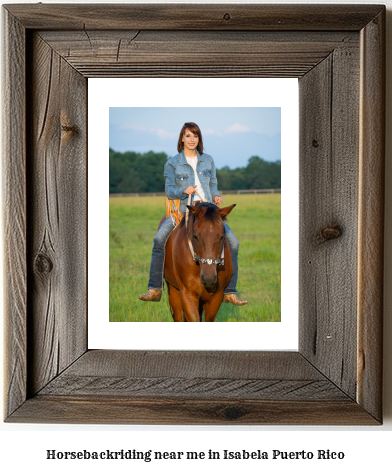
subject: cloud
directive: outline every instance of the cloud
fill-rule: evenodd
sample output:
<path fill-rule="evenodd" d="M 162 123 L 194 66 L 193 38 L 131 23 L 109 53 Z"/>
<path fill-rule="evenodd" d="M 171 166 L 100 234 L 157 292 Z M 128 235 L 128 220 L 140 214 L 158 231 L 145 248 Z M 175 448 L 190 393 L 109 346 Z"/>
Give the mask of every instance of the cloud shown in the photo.
<path fill-rule="evenodd" d="M 217 132 L 210 128 L 208 129 L 203 129 L 202 132 L 203 136 L 206 135 L 218 136 L 222 136 L 222 134 Z"/>
<path fill-rule="evenodd" d="M 123 129 L 128 129 L 133 130 L 139 132 L 144 132 L 152 134 L 156 136 L 161 139 L 172 139 L 177 137 L 176 133 L 171 132 L 158 128 L 147 128 L 130 125 L 125 125 L 118 128 Z"/>
<path fill-rule="evenodd" d="M 175 138 L 177 135 L 171 132 L 166 131 L 158 128 L 159 129 L 151 129 L 150 132 L 156 135 L 160 138 L 164 139 L 171 138 Z"/>
<path fill-rule="evenodd" d="M 248 132 L 251 130 L 247 127 L 239 123 L 235 123 L 225 130 L 227 134 L 228 133 L 239 133 Z"/>
<path fill-rule="evenodd" d="M 139 131 L 149 131 L 145 128 L 139 127 L 131 125 L 121 125 L 117 127 L 121 130 L 128 129 Z"/>

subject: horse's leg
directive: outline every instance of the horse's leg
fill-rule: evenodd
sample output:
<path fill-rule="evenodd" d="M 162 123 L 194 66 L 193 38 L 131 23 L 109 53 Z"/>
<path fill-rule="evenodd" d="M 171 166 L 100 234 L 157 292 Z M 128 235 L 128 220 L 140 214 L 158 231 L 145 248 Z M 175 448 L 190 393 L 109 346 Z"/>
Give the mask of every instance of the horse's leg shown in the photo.
<path fill-rule="evenodd" d="M 218 312 L 223 300 L 223 288 L 221 291 L 217 293 L 206 303 L 204 316 L 205 322 L 214 322 L 217 312 Z"/>
<path fill-rule="evenodd" d="M 199 312 L 200 322 L 202 322 L 203 310 L 204 312 L 205 303 L 200 300 L 199 303 Z"/>
<path fill-rule="evenodd" d="M 180 290 L 181 295 L 182 307 L 185 314 L 185 318 L 187 322 L 200 322 L 199 308 L 199 299 L 196 295 L 191 295 L 183 286 Z"/>
<path fill-rule="evenodd" d="M 169 298 L 169 303 L 172 309 L 172 315 L 175 323 L 176 322 L 182 322 L 183 320 L 183 316 L 181 300 L 181 296 L 179 291 L 167 282 L 166 282 L 168 286 Z"/>

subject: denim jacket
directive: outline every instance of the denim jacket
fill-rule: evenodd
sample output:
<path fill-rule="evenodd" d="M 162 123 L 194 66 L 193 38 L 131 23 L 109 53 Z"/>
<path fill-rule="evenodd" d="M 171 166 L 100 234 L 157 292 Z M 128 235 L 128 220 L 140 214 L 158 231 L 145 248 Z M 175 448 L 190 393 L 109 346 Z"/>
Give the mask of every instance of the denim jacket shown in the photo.
<path fill-rule="evenodd" d="M 188 195 L 184 192 L 187 187 L 195 185 L 195 177 L 193 169 L 188 163 L 182 150 L 181 152 L 167 161 L 164 168 L 165 186 L 166 196 L 172 200 L 180 199 L 180 211 L 184 214 L 186 210 L 186 206 L 188 201 Z M 198 161 L 196 168 L 202 188 L 208 202 L 214 203 L 214 196 L 220 196 L 217 187 L 216 168 L 212 157 L 203 153 L 201 156 L 196 149 Z M 193 203 L 194 194 L 190 203 Z"/>

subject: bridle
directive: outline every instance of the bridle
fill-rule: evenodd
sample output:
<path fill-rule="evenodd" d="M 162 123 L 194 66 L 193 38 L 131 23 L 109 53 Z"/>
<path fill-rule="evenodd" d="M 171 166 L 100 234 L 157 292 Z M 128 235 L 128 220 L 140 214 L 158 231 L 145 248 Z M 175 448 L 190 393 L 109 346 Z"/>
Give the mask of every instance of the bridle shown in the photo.
<path fill-rule="evenodd" d="M 189 209 L 187 208 L 185 216 L 185 226 L 188 242 L 189 247 L 192 255 L 193 260 L 204 264 L 205 263 L 209 265 L 224 265 L 224 242 L 223 240 L 221 254 L 219 259 L 205 259 L 197 256 L 193 248 L 193 245 L 188 235 L 188 227 L 189 213 Z M 203 202 L 208 202 L 205 200 L 203 200 L 199 193 L 195 190 L 196 193 Z M 188 205 L 190 205 L 191 199 L 191 195 L 189 195 L 188 200 Z"/>

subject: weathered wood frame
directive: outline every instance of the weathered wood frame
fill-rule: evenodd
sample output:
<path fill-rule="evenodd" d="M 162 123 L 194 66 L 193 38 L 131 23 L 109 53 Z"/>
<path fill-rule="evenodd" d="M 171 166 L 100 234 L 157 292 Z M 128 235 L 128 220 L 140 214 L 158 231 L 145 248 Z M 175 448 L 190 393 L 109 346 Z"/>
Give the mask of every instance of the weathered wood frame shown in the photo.
<path fill-rule="evenodd" d="M 383 187 L 384 140 L 385 6 L 371 5 L 57 5 L 8 5 L 3 8 L 4 39 L 3 74 L 5 246 L 6 387 L 5 420 L 13 422 L 237 424 L 378 424 L 382 422 L 382 377 Z M 298 352 L 206 352 L 88 351 L 87 341 L 87 77 L 135 77 L 299 77 L 300 92 L 300 335 Z"/>

